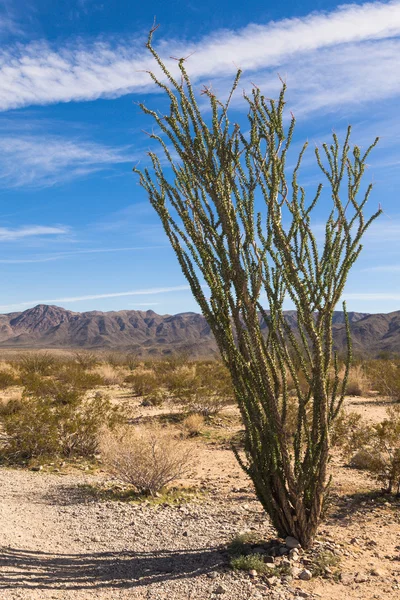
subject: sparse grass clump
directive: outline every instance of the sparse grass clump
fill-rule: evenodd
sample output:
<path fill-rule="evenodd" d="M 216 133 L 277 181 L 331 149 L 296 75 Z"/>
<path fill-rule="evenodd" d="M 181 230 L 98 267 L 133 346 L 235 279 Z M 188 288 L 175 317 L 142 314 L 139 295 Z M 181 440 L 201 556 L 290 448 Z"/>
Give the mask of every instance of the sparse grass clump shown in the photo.
<path fill-rule="evenodd" d="M 194 413 L 184 419 L 181 426 L 184 433 L 185 434 L 190 437 L 194 437 L 200 435 L 204 429 L 205 421 L 203 415 Z"/>
<path fill-rule="evenodd" d="M 272 574 L 273 568 L 265 563 L 260 555 L 256 554 L 251 554 L 247 555 L 240 555 L 235 557 L 231 559 L 231 567 L 235 570 L 244 570 L 242 571 L 256 570 L 258 574 L 268 573 Z"/>
<path fill-rule="evenodd" d="M 339 568 L 341 561 L 340 557 L 336 555 L 332 552 L 327 550 L 323 550 L 325 551 L 319 552 L 313 556 L 312 561 L 310 565 L 310 569 L 314 577 L 323 577 L 328 574 L 334 577 L 333 578 L 338 580 L 340 574 L 340 570 Z"/>
<path fill-rule="evenodd" d="M 169 432 L 157 427 L 139 430 L 138 428 L 122 429 L 117 432 L 105 434 L 101 440 L 101 454 L 103 463 L 114 476 L 121 481 L 130 485 L 140 494 L 153 496 L 165 487 L 186 475 L 190 472 L 192 461 L 192 453 L 187 444 L 175 439 Z"/>

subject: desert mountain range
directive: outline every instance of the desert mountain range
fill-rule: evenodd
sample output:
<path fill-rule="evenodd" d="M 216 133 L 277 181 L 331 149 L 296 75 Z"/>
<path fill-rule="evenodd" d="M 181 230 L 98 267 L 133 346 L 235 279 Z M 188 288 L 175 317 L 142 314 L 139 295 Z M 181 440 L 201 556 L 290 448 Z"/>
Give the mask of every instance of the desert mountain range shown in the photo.
<path fill-rule="evenodd" d="M 215 341 L 203 316 L 196 313 L 190 312 L 173 315 L 160 315 L 151 310 L 145 311 L 127 310 L 106 312 L 94 311 L 80 313 L 67 310 L 57 306 L 39 305 L 24 311 L 0 315 L 0 348 L 77 348 L 129 350 L 144 354 L 167 354 L 173 352 L 184 351 L 196 356 L 212 355 L 217 353 Z M 376 356 L 383 352 L 400 354 L 400 311 L 385 314 L 349 313 L 354 351 L 359 354 Z M 336 349 L 342 350 L 345 346 L 345 331 L 343 313 L 336 312 L 334 318 L 334 337 Z M 287 310 L 286 317 L 293 327 L 296 322 L 296 312 Z"/>

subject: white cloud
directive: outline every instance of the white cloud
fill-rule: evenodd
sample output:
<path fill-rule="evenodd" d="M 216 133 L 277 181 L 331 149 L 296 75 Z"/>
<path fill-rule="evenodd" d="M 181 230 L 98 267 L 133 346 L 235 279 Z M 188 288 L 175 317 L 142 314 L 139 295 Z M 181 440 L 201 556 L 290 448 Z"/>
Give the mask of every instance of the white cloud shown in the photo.
<path fill-rule="evenodd" d="M 55 253 L 48 255 L 39 255 L 32 258 L 18 258 L 0 259 L 0 264 L 15 264 L 38 263 L 43 263 L 63 259 L 73 258 L 75 255 L 90 254 L 122 252 L 137 251 L 146 251 L 154 249 L 169 248 L 169 246 L 161 245 L 156 246 L 142 246 L 118 248 L 106 248 L 86 249 Z"/>
<path fill-rule="evenodd" d="M 77 177 L 108 168 L 114 164 L 129 162 L 133 162 L 133 155 L 128 155 L 126 148 L 118 149 L 95 143 L 41 134 L 26 136 L 4 134 L 0 139 L 0 186 L 9 187 L 32 186 L 50 186 Z"/>
<path fill-rule="evenodd" d="M 0 310 L 6 310 L 16 308 L 22 308 L 32 306 L 39 304 L 70 303 L 81 302 L 81 301 L 102 299 L 132 296 L 153 295 L 161 294 L 165 293 L 190 290 L 190 286 L 186 285 L 177 286 L 154 288 L 142 289 L 124 292 L 112 292 L 100 294 L 86 295 L 71 297 L 65 297 L 53 299 L 29 301 L 0 306 Z"/>
<path fill-rule="evenodd" d="M 399 92 L 398 75 L 398 44 L 393 38 L 400 35 L 400 4 L 397 0 L 388 3 L 376 2 L 344 5 L 331 12 L 311 13 L 307 17 L 287 19 L 262 25 L 252 24 L 238 31 L 221 30 L 194 42 L 178 40 L 160 40 L 157 45 L 170 68 L 176 71 L 176 63 L 169 56 L 185 56 L 193 52 L 188 67 L 193 79 L 222 77 L 234 73 L 236 63 L 247 72 L 257 72 L 282 66 L 295 76 L 299 66 L 304 67 L 297 75 L 297 83 L 303 91 L 317 86 L 316 106 L 338 103 L 335 94 L 341 102 L 365 100 L 365 95 L 360 96 L 359 87 L 370 97 L 381 98 Z M 0 110 L 30 105 L 95 99 L 101 97 L 116 97 L 132 92 L 148 89 L 155 91 L 145 70 L 154 68 L 154 63 L 137 40 L 127 40 L 118 46 L 102 42 L 89 46 L 82 43 L 55 49 L 44 43 L 4 50 L 0 56 Z M 323 87 L 332 78 L 332 86 Z M 335 90 L 336 94 L 330 93 L 329 88 Z"/>
<path fill-rule="evenodd" d="M 38 236 L 55 235 L 60 235 L 68 233 L 68 228 L 64 227 L 53 227 L 33 225 L 34 226 L 25 226 L 18 228 L 14 228 L 0 227 L 0 241 L 10 241 L 19 240 L 28 237 Z"/>

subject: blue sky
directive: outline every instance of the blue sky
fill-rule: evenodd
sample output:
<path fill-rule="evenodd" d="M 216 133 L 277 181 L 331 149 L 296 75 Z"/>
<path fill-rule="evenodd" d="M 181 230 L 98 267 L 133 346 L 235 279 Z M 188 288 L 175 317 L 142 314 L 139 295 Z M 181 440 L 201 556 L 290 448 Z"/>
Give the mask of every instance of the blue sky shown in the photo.
<path fill-rule="evenodd" d="M 145 165 L 149 141 L 143 130 L 152 126 L 136 104 L 142 100 L 155 107 L 163 104 L 144 71 L 154 66 L 143 45 L 155 15 L 160 25 L 155 41 L 162 57 L 193 55 L 187 65 L 197 89 L 210 83 L 223 98 L 238 65 L 244 70 L 241 87 L 249 91 L 253 81 L 269 96 L 277 95 L 279 88 L 278 72 L 288 84 L 288 107 L 297 116 L 296 144 L 308 138 L 311 146 L 327 141 L 333 130 L 342 135 L 349 123 L 353 124 L 353 141 L 365 146 L 379 134 L 381 141 L 371 157 L 366 177 L 375 183 L 369 210 L 382 206 L 384 213 L 366 236 L 364 252 L 349 277 L 345 295 L 350 311 L 387 312 L 400 309 L 400 212 L 398 194 L 400 187 L 400 2 L 338 4 L 329 1 L 280 3 L 230 0 L 191 2 L 181 0 L 137 2 L 125 0 L 102 2 L 87 0 L 7 0 L 0 3 L 0 269 L 3 283 L 0 304 L 0 312 L 21 311 L 40 302 L 56 304 L 74 311 L 136 309 L 168 313 L 198 310 L 152 208 L 131 169 L 135 164 Z M 303 165 L 302 180 L 311 194 L 320 178 L 312 158 L 312 148 Z M 239 121 L 245 114 L 240 92 L 231 107 Z"/>

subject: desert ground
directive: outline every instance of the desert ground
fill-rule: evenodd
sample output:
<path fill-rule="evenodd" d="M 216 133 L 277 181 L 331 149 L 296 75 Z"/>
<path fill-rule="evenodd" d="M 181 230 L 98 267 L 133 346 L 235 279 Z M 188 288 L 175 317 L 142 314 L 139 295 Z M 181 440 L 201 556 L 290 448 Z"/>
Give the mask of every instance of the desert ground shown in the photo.
<path fill-rule="evenodd" d="M 122 494 L 123 489 L 101 465 L 83 461 L 54 461 L 26 468 L 5 466 L 0 468 L 0 599 L 5 600 L 75 600 L 94 599 L 193 600 L 222 598 L 226 600 L 321 598 L 325 600 L 348 599 L 398 599 L 400 594 L 400 497 L 381 493 L 380 485 L 364 472 L 350 468 L 340 453 L 334 451 L 330 467 L 333 477 L 331 503 L 320 529 L 315 550 L 290 554 L 281 540 L 274 563 L 279 573 L 271 575 L 235 570 L 230 565 L 229 545 L 236 536 L 247 533 L 258 535 L 267 542 L 275 539 L 276 535 L 254 493 L 251 482 L 238 465 L 228 442 L 240 428 L 236 407 L 229 406 L 209 421 L 201 434 L 186 441 L 194 455 L 193 466 L 189 475 L 175 484 L 173 493 L 148 500 L 138 500 Z M 166 417 L 179 435 L 179 425 L 169 418 L 180 409 L 167 403 L 159 407 L 143 406 L 140 398 L 131 396 L 128 386 L 113 384 L 106 388 L 114 403 L 128 405 L 132 422 L 137 424 Z M 384 418 L 389 400 L 373 397 L 346 397 L 346 408 L 361 413 L 371 424 Z M 324 550 L 338 558 L 335 567 L 327 567 L 307 581 L 298 577 Z M 15 393 L 7 389 L 2 396 Z"/>

